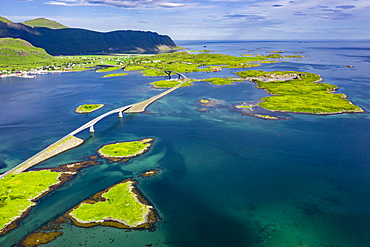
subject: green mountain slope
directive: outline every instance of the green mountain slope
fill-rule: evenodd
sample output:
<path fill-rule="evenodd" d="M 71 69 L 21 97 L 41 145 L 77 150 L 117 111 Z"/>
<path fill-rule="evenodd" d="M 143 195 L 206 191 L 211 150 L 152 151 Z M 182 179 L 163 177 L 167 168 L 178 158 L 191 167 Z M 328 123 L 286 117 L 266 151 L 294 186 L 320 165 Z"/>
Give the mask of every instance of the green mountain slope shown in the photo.
<path fill-rule="evenodd" d="M 3 22 L 7 23 L 11 23 L 11 21 L 5 18 L 0 16 L 0 21 Z"/>
<path fill-rule="evenodd" d="M 0 38 L 0 71 L 5 70 L 10 67 L 21 67 L 25 68 L 29 66 L 30 68 L 34 66 L 34 64 L 41 64 L 50 62 L 53 58 L 51 55 L 47 54 L 45 50 L 41 48 L 34 47 L 33 45 L 26 41 L 20 39 L 8 38 Z"/>
<path fill-rule="evenodd" d="M 22 22 L 22 24 L 33 27 L 44 27 L 52 29 L 58 29 L 67 28 L 69 27 L 65 26 L 64 25 L 57 22 L 53 21 L 43 18 L 39 18 L 31 20 L 24 22 Z"/>

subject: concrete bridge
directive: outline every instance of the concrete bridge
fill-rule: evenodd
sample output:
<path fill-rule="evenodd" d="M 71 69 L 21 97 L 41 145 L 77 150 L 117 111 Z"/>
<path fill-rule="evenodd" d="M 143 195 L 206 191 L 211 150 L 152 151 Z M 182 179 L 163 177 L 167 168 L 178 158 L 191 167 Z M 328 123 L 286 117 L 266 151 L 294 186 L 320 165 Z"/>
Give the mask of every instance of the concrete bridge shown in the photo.
<path fill-rule="evenodd" d="M 95 132 L 94 126 L 97 122 L 110 115 L 118 112 L 118 117 L 123 117 L 123 113 L 134 113 L 146 111 L 145 110 L 147 106 L 160 98 L 181 87 L 184 83 L 190 80 L 184 75 L 180 73 L 174 72 L 174 73 L 178 74 L 182 82 L 178 85 L 163 92 L 144 101 L 129 105 L 118 108 L 103 114 L 95 118 L 73 131 L 41 151 L 15 167 L 4 173 L 0 175 L 0 179 L 4 177 L 9 174 L 15 174 L 20 173 L 48 159 L 68 150 L 78 146 L 82 144 L 84 140 L 74 137 L 74 135 L 88 128 L 90 132 Z"/>

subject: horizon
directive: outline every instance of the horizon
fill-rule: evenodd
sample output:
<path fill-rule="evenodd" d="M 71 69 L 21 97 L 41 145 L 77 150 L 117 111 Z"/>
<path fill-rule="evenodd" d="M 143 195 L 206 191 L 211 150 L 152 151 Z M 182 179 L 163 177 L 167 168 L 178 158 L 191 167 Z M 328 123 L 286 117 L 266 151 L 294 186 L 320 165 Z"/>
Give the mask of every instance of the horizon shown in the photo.
<path fill-rule="evenodd" d="M 193 1 L 185 0 L 168 1 L 164 0 L 101 0 L 3 0 L 2 8 L 0 15 L 14 22 L 22 22 L 38 18 L 44 18 L 55 21 L 72 28 L 79 28 L 102 32 L 108 32 L 118 30 L 132 30 L 149 31 L 169 36 L 174 40 L 306 40 L 310 39 L 319 40 L 347 39 L 358 40 L 370 39 L 370 28 L 367 24 L 370 20 L 370 0 L 341 0 L 337 1 L 319 0 L 314 2 L 306 0 L 301 1 L 287 0 L 253 0 L 249 1 L 235 0 L 224 1 L 220 0 Z"/>

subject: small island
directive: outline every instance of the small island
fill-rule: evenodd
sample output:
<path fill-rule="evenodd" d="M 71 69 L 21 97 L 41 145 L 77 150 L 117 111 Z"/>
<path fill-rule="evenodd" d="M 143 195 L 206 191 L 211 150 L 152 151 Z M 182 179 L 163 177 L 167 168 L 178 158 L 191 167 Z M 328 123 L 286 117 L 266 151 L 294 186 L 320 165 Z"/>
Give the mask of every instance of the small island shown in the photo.
<path fill-rule="evenodd" d="M 114 161 L 118 161 L 115 159 L 125 159 L 134 157 L 140 155 L 149 150 L 149 149 L 152 145 L 154 140 L 153 138 L 146 138 L 138 141 L 134 141 L 122 142 L 111 144 L 105 145 L 101 148 L 98 151 L 98 153 L 101 157 L 113 160 Z"/>
<path fill-rule="evenodd" d="M 199 99 L 198 101 L 200 104 L 201 105 L 205 107 L 214 107 L 219 104 L 223 102 L 219 100 L 213 100 L 202 98 L 204 99 Z"/>
<path fill-rule="evenodd" d="M 68 212 L 66 216 L 72 220 L 75 225 L 83 227 L 90 227 L 100 225 L 122 228 L 150 228 L 153 223 L 157 221 L 157 218 L 152 207 L 146 201 L 137 191 L 134 186 L 135 182 L 131 179 L 127 179 L 127 180 L 112 186 L 103 191 L 96 194 L 90 198 L 84 201 Z"/>
<path fill-rule="evenodd" d="M 154 169 L 147 171 L 141 174 L 142 177 L 151 177 L 159 173 L 160 171 L 157 169 Z"/>
<path fill-rule="evenodd" d="M 129 74 L 126 73 L 115 73 L 111 74 L 107 74 L 103 76 L 104 78 L 113 77 L 125 76 Z"/>
<path fill-rule="evenodd" d="M 84 114 L 85 113 L 90 113 L 95 111 L 103 107 L 105 105 L 103 104 L 83 104 L 85 105 L 80 105 L 80 106 L 76 108 L 75 112 L 78 113 Z"/>
<path fill-rule="evenodd" d="M 269 120 L 277 120 L 280 118 L 268 115 L 256 114 L 255 114 L 255 117 L 261 118 Z"/>
<path fill-rule="evenodd" d="M 322 80 L 320 76 L 316 74 L 306 72 L 286 71 L 279 71 L 267 72 L 259 70 L 249 70 L 235 73 L 244 79 L 256 83 L 258 89 L 259 88 L 264 89 L 273 96 L 261 98 L 262 102 L 257 104 L 263 108 L 272 111 L 288 112 L 312 114 L 332 114 L 347 113 L 364 112 L 360 107 L 353 104 L 348 100 L 345 94 L 334 93 L 338 87 L 335 85 L 324 83 L 318 83 Z"/>
<path fill-rule="evenodd" d="M 157 81 L 150 83 L 154 88 L 172 88 L 181 84 L 182 82 L 179 80 L 161 80 Z M 186 82 L 180 87 L 184 87 L 194 85 L 190 82 Z"/>

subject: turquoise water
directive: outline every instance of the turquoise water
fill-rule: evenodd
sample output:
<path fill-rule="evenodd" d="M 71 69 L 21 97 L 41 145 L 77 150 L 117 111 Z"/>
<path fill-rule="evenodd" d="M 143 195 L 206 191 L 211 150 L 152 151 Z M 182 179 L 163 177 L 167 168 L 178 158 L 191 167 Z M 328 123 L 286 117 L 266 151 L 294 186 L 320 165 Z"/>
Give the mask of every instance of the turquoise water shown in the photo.
<path fill-rule="evenodd" d="M 125 163 L 108 163 L 102 159 L 100 165 L 84 169 L 79 175 L 41 200 L 20 223 L 19 227 L 0 238 L 0 246 L 12 246 L 29 233 L 59 216 L 84 199 L 109 186 L 130 177 L 135 178 L 139 189 L 156 209 L 161 219 L 152 231 L 128 231 L 106 227 L 80 228 L 67 223 L 63 225 L 63 235 L 45 246 L 194 246 L 246 246 L 250 247 L 331 246 L 346 247 L 370 245 L 370 197 L 369 193 L 370 165 L 370 139 L 369 116 L 370 80 L 368 74 L 370 59 L 370 46 L 368 42 L 223 42 L 179 41 L 178 45 L 196 49 L 208 49 L 225 54 L 238 55 L 247 53 L 264 54 L 269 51 L 283 50 L 288 54 L 301 53 L 307 57 L 276 64 L 266 64 L 257 69 L 306 71 L 321 74 L 325 82 L 338 85 L 340 93 L 346 93 L 350 100 L 364 109 L 365 113 L 324 116 L 297 114 L 276 114 L 291 120 L 271 121 L 245 116 L 229 106 L 242 102 L 254 103 L 267 94 L 249 82 L 226 86 L 216 86 L 204 83 L 177 90 L 147 107 L 150 114 L 127 115 L 121 120 L 112 115 L 96 124 L 94 138 L 86 131 L 77 136 L 86 140 L 85 144 L 40 164 L 37 168 L 55 167 L 67 163 L 87 160 L 87 155 L 94 155 L 100 146 L 108 143 L 152 137 L 156 139 L 150 151 Z M 146 99 L 163 91 L 152 88 L 147 84 L 159 78 L 143 77 L 137 71 L 119 78 L 100 78 L 104 74 L 87 71 L 83 72 L 41 75 L 34 79 L 9 78 L 0 80 L 0 172 L 4 172 L 95 117 L 110 110 Z M 81 115 L 74 113 L 75 107 L 86 102 L 107 104 L 104 108 L 91 114 Z M 198 112 L 200 97 L 223 101 L 220 105 L 205 112 Z M 219 73 L 187 73 L 190 78 L 204 78 L 216 76 L 233 76 L 238 69 L 230 70 L 225 69 Z M 140 173 L 153 168 L 159 168 L 162 172 L 153 178 L 139 178 Z"/>

